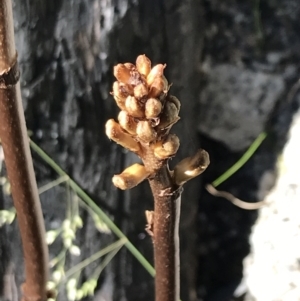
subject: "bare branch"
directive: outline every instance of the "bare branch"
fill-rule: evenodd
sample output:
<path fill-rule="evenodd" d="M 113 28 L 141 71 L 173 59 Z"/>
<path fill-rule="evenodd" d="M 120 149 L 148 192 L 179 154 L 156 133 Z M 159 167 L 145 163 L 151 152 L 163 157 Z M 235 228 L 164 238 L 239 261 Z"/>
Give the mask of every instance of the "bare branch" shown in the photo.
<path fill-rule="evenodd" d="M 14 44 L 13 20 L 12 15 L 12 8 L 10 0 L 2 0 L 0 3 L 0 121 L 0 136 L 3 148 L 8 176 L 11 184 L 12 195 L 17 213 L 19 228 L 20 228 L 25 264 L 25 268 L 26 280 L 22 287 L 23 291 L 23 301 L 44 301 L 47 299 L 46 292 L 46 285 L 48 273 L 48 253 L 44 239 L 45 235 L 44 223 L 38 193 L 29 146 L 21 97 L 19 79 L 19 70 L 17 62 L 17 55 Z"/>

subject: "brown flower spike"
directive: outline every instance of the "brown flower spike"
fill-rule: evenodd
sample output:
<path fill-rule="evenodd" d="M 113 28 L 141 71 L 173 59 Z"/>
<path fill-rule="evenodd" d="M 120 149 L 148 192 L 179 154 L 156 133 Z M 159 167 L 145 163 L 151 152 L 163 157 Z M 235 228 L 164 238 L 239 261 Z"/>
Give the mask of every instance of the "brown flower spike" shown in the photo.
<path fill-rule="evenodd" d="M 114 185 L 123 190 L 132 188 L 148 178 L 154 199 L 154 211 L 151 211 L 151 219 L 148 218 L 147 230 L 150 230 L 154 245 L 154 254 L 156 274 L 155 281 L 155 291 L 156 301 L 179 301 L 179 242 L 178 233 L 182 185 L 203 172 L 209 164 L 209 157 L 206 151 L 200 150 L 194 155 L 179 162 L 173 171 L 169 170 L 168 159 L 174 157 L 180 146 L 179 138 L 170 132 L 171 127 L 179 120 L 180 101 L 169 93 L 170 86 L 164 74 L 165 65 L 159 64 L 152 67 L 151 62 L 145 55 L 139 55 L 135 65 L 131 63 L 117 64 L 114 68 L 114 74 L 117 80 L 113 85 L 112 95 L 121 111 L 118 116 L 118 123 L 111 118 L 106 124 L 106 134 L 112 140 L 138 155 L 145 165 L 135 164 L 127 168 L 120 174 L 113 176 Z"/>
<path fill-rule="evenodd" d="M 167 160 L 175 155 L 179 147 L 180 142 L 177 136 L 169 133 L 170 129 L 179 119 L 180 102 L 176 97 L 169 94 L 169 84 L 163 73 L 166 65 L 159 64 L 151 68 L 151 61 L 144 55 L 137 56 L 136 65 L 130 63 L 118 64 L 114 67 L 114 74 L 117 80 L 113 85 L 112 95 L 121 111 L 118 117 L 119 124 L 112 119 L 107 122 L 106 127 L 106 133 L 108 137 L 129 150 L 134 152 L 141 157 L 145 164 L 148 175 L 153 175 Z M 194 160 L 185 159 L 185 164 L 180 164 L 175 169 L 177 173 L 172 173 L 173 177 L 179 177 L 174 179 L 174 184 L 180 185 L 204 171 L 209 163 L 209 158 L 206 152 L 203 150 L 190 158 Z M 123 178 L 122 185 L 117 184 L 121 181 L 114 181 L 114 184 L 121 189 L 128 189 L 137 185 L 142 181 L 138 180 L 134 183 L 132 177 L 127 181 L 128 173 L 123 173 L 117 176 Z M 188 165 L 187 162 L 201 162 L 201 166 Z M 153 161 L 157 161 L 152 166 L 145 161 Z M 131 183 L 127 187 L 126 183 Z"/>

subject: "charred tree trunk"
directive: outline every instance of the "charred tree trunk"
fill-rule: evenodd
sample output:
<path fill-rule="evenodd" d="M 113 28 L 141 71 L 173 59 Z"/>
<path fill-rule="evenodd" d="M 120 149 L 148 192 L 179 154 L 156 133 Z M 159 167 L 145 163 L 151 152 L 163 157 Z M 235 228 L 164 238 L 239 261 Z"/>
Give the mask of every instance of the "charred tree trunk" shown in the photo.
<path fill-rule="evenodd" d="M 249 0 L 241 4 L 236 1 L 170 0 L 138 1 L 94 1 L 90 0 L 70 1 L 24 1 L 16 0 L 14 8 L 15 32 L 21 70 L 21 86 L 28 127 L 32 133 L 32 139 L 50 154 L 116 222 L 145 256 L 152 262 L 152 241 L 144 235 L 145 220 L 143 211 L 151 209 L 151 194 L 146 184 L 129 192 L 123 193 L 114 188 L 111 182 L 112 175 L 136 160 L 105 138 L 104 126 L 107 119 L 116 115 L 117 109 L 109 93 L 112 82 L 112 67 L 116 62 L 134 61 L 137 55 L 145 53 L 154 62 L 167 62 L 167 78 L 174 83 L 173 92 L 182 102 L 181 121 L 173 128 L 181 142 L 178 160 L 194 153 L 201 143 L 211 156 L 211 166 L 203 178 L 194 180 L 186 186 L 182 198 L 181 225 L 181 299 L 185 301 L 206 300 L 227 300 L 224 296 L 231 294 L 242 278 L 242 261 L 249 251 L 248 238 L 257 213 L 243 211 L 222 200 L 217 200 L 203 193 L 202 182 L 209 183 L 228 168 L 244 151 L 261 131 L 267 130 L 270 134 L 261 149 L 244 168 L 227 182 L 223 188 L 245 199 L 257 200 L 260 182 L 266 170 L 273 170 L 277 154 L 283 146 L 292 113 L 298 107 L 296 96 L 286 104 L 281 103 L 296 79 L 300 64 L 298 46 L 299 35 L 295 28 L 300 13 L 288 14 L 288 9 L 296 0 L 286 1 L 287 6 L 266 1 L 257 10 Z M 99 281 L 96 294 L 106 296 L 107 300 L 128 300 L 132 301 L 153 300 L 153 279 L 126 250 L 122 249 Z M 113 236 L 101 234 L 92 227 L 92 221 L 86 216 L 80 238 L 81 256 L 69 259 L 69 267 L 91 255 L 113 240 Z M 40 196 L 48 230 L 53 222 L 62 222 L 64 208 L 61 190 L 55 189 Z M 17 232 L 11 227 L 1 233 L 1 250 L 10 250 L 10 263 L 14 264 L 17 284 L 22 283 L 22 259 Z M 36 156 L 35 161 L 36 174 L 40 185 L 50 182 L 57 176 Z M 83 279 L 92 271 L 87 267 Z M 292 55 L 285 56 L 287 48 Z M 218 132 L 214 127 L 225 130 Z M 275 14 L 279 9 L 283 14 Z M 282 32 L 282 37 L 274 33 Z M 247 120 L 246 127 L 241 126 Z"/>

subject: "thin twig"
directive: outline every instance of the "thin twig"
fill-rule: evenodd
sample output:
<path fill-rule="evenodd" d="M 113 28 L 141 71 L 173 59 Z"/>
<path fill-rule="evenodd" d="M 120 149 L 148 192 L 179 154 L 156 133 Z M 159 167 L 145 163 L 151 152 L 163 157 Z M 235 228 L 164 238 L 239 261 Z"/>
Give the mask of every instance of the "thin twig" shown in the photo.
<path fill-rule="evenodd" d="M 44 301 L 47 299 L 46 292 L 46 284 L 48 277 L 48 253 L 45 241 L 45 233 L 44 224 L 33 167 L 22 104 L 19 81 L 19 70 L 17 60 L 17 55 L 14 44 L 14 39 L 12 9 L 11 0 L 2 0 L 0 3 L 0 121 L 0 136 L 4 152 L 6 167 L 11 186 L 12 195 L 17 213 L 18 220 L 21 236 L 24 256 L 26 280 L 22 286 L 23 294 L 22 300 L 27 301 Z"/>

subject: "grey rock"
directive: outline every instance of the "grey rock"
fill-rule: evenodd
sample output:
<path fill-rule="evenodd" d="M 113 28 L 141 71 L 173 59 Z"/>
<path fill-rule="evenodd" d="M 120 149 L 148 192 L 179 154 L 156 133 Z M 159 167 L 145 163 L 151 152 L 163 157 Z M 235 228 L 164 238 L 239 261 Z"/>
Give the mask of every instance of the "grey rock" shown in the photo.
<path fill-rule="evenodd" d="M 227 147 L 233 151 L 241 151 L 248 147 L 253 141 L 263 130 L 268 119 L 278 100 L 285 88 L 285 84 L 283 80 L 280 76 L 260 72 L 256 72 L 228 64 L 221 64 L 211 69 L 208 75 L 208 84 L 201 94 L 200 101 L 200 113 L 198 129 L 203 133 L 213 139 L 224 143 Z"/>

